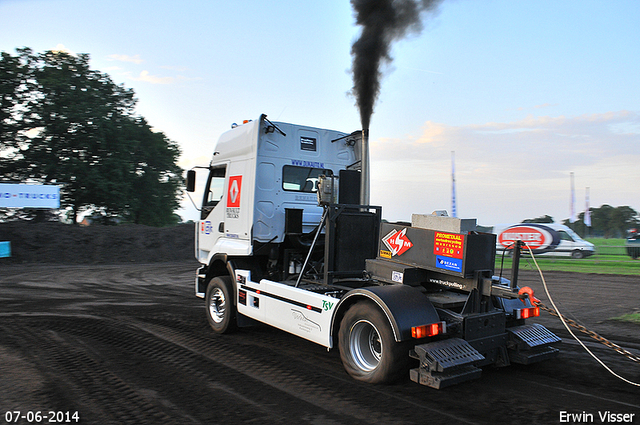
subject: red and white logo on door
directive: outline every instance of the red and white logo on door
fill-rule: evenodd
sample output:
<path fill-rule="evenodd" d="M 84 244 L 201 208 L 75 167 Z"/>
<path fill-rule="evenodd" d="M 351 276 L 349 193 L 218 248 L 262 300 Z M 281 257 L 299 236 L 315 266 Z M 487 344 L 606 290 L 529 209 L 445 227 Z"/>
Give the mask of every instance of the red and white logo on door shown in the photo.
<path fill-rule="evenodd" d="M 239 208 L 240 204 L 241 188 L 242 176 L 231 176 L 229 179 L 229 184 L 227 200 L 227 207 L 232 208 Z"/>

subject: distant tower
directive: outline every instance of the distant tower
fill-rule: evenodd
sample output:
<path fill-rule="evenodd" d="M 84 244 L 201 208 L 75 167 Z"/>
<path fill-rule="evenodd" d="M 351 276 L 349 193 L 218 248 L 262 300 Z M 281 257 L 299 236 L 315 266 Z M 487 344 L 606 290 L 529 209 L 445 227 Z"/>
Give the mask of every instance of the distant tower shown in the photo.
<path fill-rule="evenodd" d="M 455 170 L 455 151 L 451 152 L 452 174 L 452 198 L 451 200 L 452 204 L 451 209 L 452 207 L 452 217 L 457 217 L 456 198 L 456 191 Z"/>
<path fill-rule="evenodd" d="M 577 219 L 575 209 L 575 197 L 574 178 L 574 174 L 572 171 L 570 174 L 570 186 L 571 190 L 570 201 L 570 220 L 569 218 L 570 223 L 573 223 L 577 221 Z"/>

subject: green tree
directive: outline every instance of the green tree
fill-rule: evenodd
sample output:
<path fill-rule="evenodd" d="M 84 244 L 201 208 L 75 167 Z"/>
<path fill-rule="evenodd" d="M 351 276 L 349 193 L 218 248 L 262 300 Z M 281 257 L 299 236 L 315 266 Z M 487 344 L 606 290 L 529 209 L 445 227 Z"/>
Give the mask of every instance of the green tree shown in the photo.
<path fill-rule="evenodd" d="M 176 165 L 180 152 L 178 146 L 167 138 L 163 133 L 153 132 L 147 123 L 142 117 L 130 123 L 131 127 L 127 133 L 132 143 L 131 150 L 132 161 L 136 167 L 133 173 L 133 192 L 129 194 L 129 201 L 125 217 L 130 221 L 136 223 L 142 223 L 155 226 L 177 223 L 180 218 L 173 212 L 180 206 L 176 194 L 180 190 L 182 183 L 182 170 Z"/>
<path fill-rule="evenodd" d="M 627 232 L 629 229 L 638 225 L 637 212 L 628 206 L 621 206 L 614 209 L 610 218 L 610 229 L 616 236 L 614 237 L 626 237 Z"/>
<path fill-rule="evenodd" d="M 174 223 L 181 187 L 180 179 L 181 171 L 176 164 L 180 152 L 178 146 L 160 133 L 154 132 L 144 119 L 134 114 L 136 102 L 133 90 L 115 84 L 108 75 L 90 69 L 88 54 L 75 55 L 50 51 L 35 56 L 29 49 L 21 49 L 16 57 L 3 53 L 0 68 L 6 74 L 17 68 L 16 75 L 6 87 L 6 91 L 15 93 L 3 107 L 3 121 L 8 124 L 0 142 L 0 165 L 4 174 L 13 180 L 56 183 L 61 185 L 61 208 L 68 210 L 70 217 L 75 223 L 79 214 L 90 211 L 108 219 L 118 217 L 137 223 L 159 226 Z"/>
<path fill-rule="evenodd" d="M 548 215 L 545 215 L 540 217 L 532 219 L 527 219 L 522 221 L 522 223 L 554 223 L 554 218 Z"/>
<path fill-rule="evenodd" d="M 592 236 L 599 236 L 607 238 L 626 237 L 627 230 L 631 228 L 638 227 L 640 223 L 637 212 L 628 206 L 613 207 L 604 203 L 603 205 L 597 208 L 591 208 L 591 226 L 588 230 L 584 222 L 584 213 L 580 213 L 579 220 L 574 223 L 569 223 L 569 220 L 564 220 L 563 224 L 567 225 L 583 236 L 587 233 Z"/>
<path fill-rule="evenodd" d="M 35 117 L 31 108 L 34 102 L 33 93 L 34 84 L 30 70 L 35 59 L 30 49 L 19 49 L 17 57 L 4 52 L 0 53 L 0 164 L 4 172 L 4 179 L 10 179 L 16 167 L 15 159 L 19 156 L 20 148 L 24 147 L 24 142 L 28 139 L 26 131 L 35 126 Z"/>
<path fill-rule="evenodd" d="M 595 234 L 603 236 L 607 238 L 612 237 L 610 229 L 611 214 L 614 209 L 611 205 L 604 204 L 598 208 L 592 208 L 591 211 L 592 228 L 593 228 Z"/>

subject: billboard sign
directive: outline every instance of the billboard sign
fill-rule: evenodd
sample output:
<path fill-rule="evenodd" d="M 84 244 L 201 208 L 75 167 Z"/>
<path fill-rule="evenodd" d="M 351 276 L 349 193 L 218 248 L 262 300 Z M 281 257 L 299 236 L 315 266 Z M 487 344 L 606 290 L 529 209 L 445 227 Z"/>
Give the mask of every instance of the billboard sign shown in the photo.
<path fill-rule="evenodd" d="M 43 208 L 56 209 L 60 208 L 60 187 L 55 185 L 22 184 L 12 183 L 0 183 L 0 208 Z"/>
<path fill-rule="evenodd" d="M 557 232 L 549 227 L 537 224 L 522 224 L 509 227 L 498 235 L 498 244 L 504 249 L 512 249 L 517 240 L 521 240 L 531 248 L 534 253 L 539 253 L 553 250 L 559 244 L 560 240 Z"/>

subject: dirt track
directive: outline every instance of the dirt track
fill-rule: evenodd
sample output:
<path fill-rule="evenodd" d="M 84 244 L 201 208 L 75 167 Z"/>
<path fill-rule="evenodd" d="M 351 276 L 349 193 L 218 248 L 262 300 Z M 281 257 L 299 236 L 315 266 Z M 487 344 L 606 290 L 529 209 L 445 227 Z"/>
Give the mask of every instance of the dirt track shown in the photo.
<path fill-rule="evenodd" d="M 3 265 L 0 275 L 0 425 L 7 411 L 78 412 L 82 424 L 236 424 L 244 423 L 377 424 L 503 423 L 516 424 L 550 424 L 561 423 L 561 412 L 593 414 L 593 423 L 601 423 L 599 411 L 633 415 L 633 423 L 640 423 L 640 390 L 611 376 L 572 341 L 563 342 L 559 359 L 534 365 L 484 370 L 480 380 L 437 391 L 406 380 L 391 386 L 371 386 L 354 381 L 343 371 L 337 351 L 327 352 L 321 347 L 265 326 L 246 328 L 230 336 L 217 336 L 208 328 L 202 300 L 193 295 L 194 261 L 168 263 L 108 265 Z M 638 309 L 639 278 L 633 277 L 547 273 L 547 281 L 558 306 L 586 325 L 640 354 L 640 326 L 613 322 L 609 318 Z M 617 372 L 636 382 L 640 382 L 640 366 L 597 344 L 587 343 Z M 539 321 L 564 338 L 568 336 L 558 320 L 545 314 Z M 546 302 L 535 274 L 523 271 L 521 283 L 533 286 L 538 296 Z"/>

